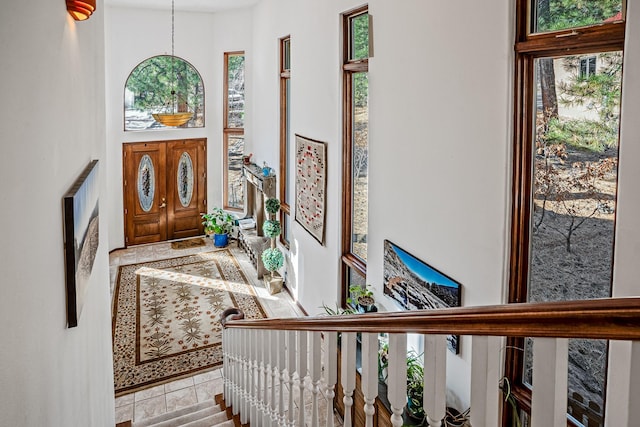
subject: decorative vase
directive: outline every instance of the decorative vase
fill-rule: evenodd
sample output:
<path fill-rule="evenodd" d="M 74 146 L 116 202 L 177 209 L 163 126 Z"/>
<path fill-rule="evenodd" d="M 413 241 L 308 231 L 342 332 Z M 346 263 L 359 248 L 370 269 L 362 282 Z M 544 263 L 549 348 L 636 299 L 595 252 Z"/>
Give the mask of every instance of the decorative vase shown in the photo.
<path fill-rule="evenodd" d="M 228 244 L 228 234 L 214 234 L 214 246 L 219 248 L 226 247 Z"/>
<path fill-rule="evenodd" d="M 277 272 L 273 272 L 269 275 L 265 275 L 263 279 L 266 288 L 270 295 L 276 294 L 282 291 L 283 283 L 283 277 Z"/>

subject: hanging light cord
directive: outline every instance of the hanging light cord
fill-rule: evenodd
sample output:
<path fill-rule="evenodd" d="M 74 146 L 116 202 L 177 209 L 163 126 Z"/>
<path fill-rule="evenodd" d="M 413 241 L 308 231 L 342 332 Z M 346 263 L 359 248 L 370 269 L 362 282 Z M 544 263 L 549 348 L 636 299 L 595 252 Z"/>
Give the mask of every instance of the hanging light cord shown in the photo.
<path fill-rule="evenodd" d="M 172 19 L 171 28 L 171 79 L 172 83 L 171 92 L 171 111 L 175 114 L 177 100 L 174 99 L 176 92 L 176 77 L 174 69 L 175 57 L 174 53 L 174 49 L 175 41 L 174 43 L 175 35 L 175 16 L 174 18 L 175 10 L 175 0 L 172 0 L 172 8 L 171 15 Z"/>

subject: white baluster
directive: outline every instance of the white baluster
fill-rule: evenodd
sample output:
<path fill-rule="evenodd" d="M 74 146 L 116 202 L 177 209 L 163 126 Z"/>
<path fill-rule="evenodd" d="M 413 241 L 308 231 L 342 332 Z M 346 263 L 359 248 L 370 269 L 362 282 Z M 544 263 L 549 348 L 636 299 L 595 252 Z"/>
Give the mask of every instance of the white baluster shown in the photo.
<path fill-rule="evenodd" d="M 353 395 L 355 387 L 355 375 L 356 353 L 356 333 L 351 332 L 347 333 L 341 333 L 341 384 L 343 389 L 344 417 L 344 427 L 352 427 L 352 417 Z"/>
<path fill-rule="evenodd" d="M 256 362 L 257 358 L 256 353 L 256 334 L 257 330 L 249 330 L 249 384 L 249 422 L 257 425 L 256 418 L 257 399 L 255 386 L 256 378 Z"/>
<path fill-rule="evenodd" d="M 248 335 L 249 330 L 241 330 L 240 351 L 242 363 L 241 372 L 241 378 L 240 382 L 241 386 L 241 399 L 240 418 L 241 424 L 247 424 L 248 420 L 249 399 L 248 386 L 248 375 L 249 367 L 247 351 Z"/>
<path fill-rule="evenodd" d="M 288 377 L 287 381 L 289 390 L 288 411 L 288 416 L 287 425 L 290 427 L 295 427 L 294 416 L 294 373 L 296 369 L 296 331 L 287 331 L 287 369 Z"/>
<path fill-rule="evenodd" d="M 407 346 L 407 339 L 406 334 L 395 334 L 389 334 L 389 350 L 388 354 L 389 358 L 388 369 L 388 398 L 392 409 L 391 422 L 394 427 L 401 427 L 403 424 L 402 413 L 407 401 L 407 372 L 406 368 Z"/>
<path fill-rule="evenodd" d="M 260 408 L 262 403 L 261 400 L 261 368 L 260 364 L 262 335 L 262 330 L 256 329 L 253 330 L 252 339 L 253 342 L 252 351 L 254 378 L 252 385 L 252 391 L 254 396 L 251 411 L 251 424 L 255 427 L 261 427 L 261 412 Z"/>
<path fill-rule="evenodd" d="M 309 352 L 310 356 L 310 361 L 309 372 L 311 380 L 313 400 L 312 401 L 311 427 L 318 427 L 319 423 L 318 404 L 319 387 L 322 373 L 321 358 L 321 332 L 311 332 L 311 340 Z"/>
<path fill-rule="evenodd" d="M 278 331 L 272 330 L 270 333 L 270 359 L 271 385 L 271 412 L 270 416 L 271 422 L 271 426 L 274 427 L 278 425 L 278 405 L 276 391 L 276 379 L 278 375 Z"/>
<path fill-rule="evenodd" d="M 446 413 L 446 367 L 447 335 L 424 335 L 424 362 L 423 405 L 429 427 L 441 427 Z"/>
<path fill-rule="evenodd" d="M 278 336 L 278 362 L 279 392 L 278 415 L 278 424 L 282 426 L 285 424 L 285 416 L 284 393 L 284 384 L 287 380 L 285 371 L 286 365 L 286 331 L 280 329 L 277 334 Z"/>
<path fill-rule="evenodd" d="M 364 411 L 366 418 L 365 427 L 373 427 L 373 417 L 375 413 L 374 401 L 378 394 L 378 333 L 362 333 L 362 339 L 361 356 L 362 366 L 361 387 L 364 398 Z"/>
<path fill-rule="evenodd" d="M 568 339 L 560 338 L 535 338 L 533 344 L 533 382 L 531 420 L 531 427 L 557 427 L 566 426 L 567 402 L 568 344 Z"/>
<path fill-rule="evenodd" d="M 239 383 L 240 359 L 239 355 L 240 339 L 240 329 L 234 329 L 233 332 L 232 344 L 233 346 L 232 381 L 233 385 L 232 413 L 236 416 L 239 412 L 240 408 L 240 392 Z"/>
<path fill-rule="evenodd" d="M 262 346 L 263 370 L 263 394 L 262 392 L 263 402 L 262 425 L 267 427 L 270 426 L 270 418 L 269 395 L 269 385 L 268 387 L 269 371 L 270 373 L 268 362 L 269 364 L 270 344 L 270 331 L 265 330 L 262 334 L 263 338 Z"/>
<path fill-rule="evenodd" d="M 298 426 L 303 427 L 305 426 L 305 403 L 304 392 L 305 386 L 304 382 L 307 375 L 308 365 L 308 333 L 305 331 L 299 331 L 297 343 L 298 345 L 298 366 L 299 388 L 299 403 Z"/>
<path fill-rule="evenodd" d="M 325 380 L 327 388 L 326 390 L 327 408 L 327 427 L 334 427 L 334 408 L 335 386 L 337 379 L 337 332 L 324 332 L 325 352 Z"/>
<path fill-rule="evenodd" d="M 474 336 L 472 338 L 471 388 L 470 405 L 473 409 L 470 413 L 470 421 L 472 426 L 499 426 L 500 412 L 500 396 L 499 385 L 502 368 L 499 352 L 502 347 L 502 337 Z"/>
<path fill-rule="evenodd" d="M 222 330 L 222 337 L 223 359 L 222 369 L 223 383 L 223 399 L 228 406 L 229 399 L 228 388 L 229 379 L 228 375 L 229 365 L 229 354 L 228 356 L 229 346 L 228 329 L 224 328 Z"/>

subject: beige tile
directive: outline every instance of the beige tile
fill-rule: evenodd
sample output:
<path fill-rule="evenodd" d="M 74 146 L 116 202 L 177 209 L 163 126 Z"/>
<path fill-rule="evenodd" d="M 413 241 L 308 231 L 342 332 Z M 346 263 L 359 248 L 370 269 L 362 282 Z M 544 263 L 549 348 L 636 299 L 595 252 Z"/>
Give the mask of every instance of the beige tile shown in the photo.
<path fill-rule="evenodd" d="M 215 393 L 216 386 L 215 381 L 209 381 L 205 382 L 199 383 L 195 385 L 195 389 L 197 397 L 197 402 L 202 402 L 213 399 L 217 393 Z"/>
<path fill-rule="evenodd" d="M 131 393 L 119 397 L 115 399 L 115 408 L 135 403 L 134 402 L 134 395 L 135 394 Z"/>
<path fill-rule="evenodd" d="M 135 393 L 135 402 L 137 402 L 148 399 L 152 397 L 163 395 L 165 392 L 164 385 L 161 385 L 140 391 Z"/>
<path fill-rule="evenodd" d="M 166 399 L 164 393 L 162 395 L 139 401 L 134 404 L 134 421 L 137 421 L 166 413 L 167 411 Z"/>
<path fill-rule="evenodd" d="M 116 406 L 115 415 L 115 422 L 118 423 L 133 420 L 134 412 L 134 404 L 133 403 L 117 407 Z"/>
<path fill-rule="evenodd" d="M 211 371 L 200 374 L 195 375 L 193 378 L 195 384 L 198 385 L 197 384 L 205 382 L 214 380 L 222 377 L 221 369 L 218 369 Z"/>
<path fill-rule="evenodd" d="M 169 412 L 188 406 L 198 403 L 194 387 L 189 387 L 166 393 L 166 400 L 167 412 Z"/>
<path fill-rule="evenodd" d="M 194 384 L 194 379 L 193 377 L 190 377 L 175 381 L 165 384 L 164 389 L 165 393 L 169 393 L 178 390 L 189 387 L 192 387 Z"/>

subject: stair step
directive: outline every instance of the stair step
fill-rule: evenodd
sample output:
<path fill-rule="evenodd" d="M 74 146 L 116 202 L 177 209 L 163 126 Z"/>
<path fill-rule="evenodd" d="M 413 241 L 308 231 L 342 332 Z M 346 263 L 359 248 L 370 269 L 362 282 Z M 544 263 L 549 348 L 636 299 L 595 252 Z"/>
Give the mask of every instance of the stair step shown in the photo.
<path fill-rule="evenodd" d="M 224 423 L 229 420 L 226 413 L 224 411 L 184 424 L 179 424 L 175 426 L 184 427 L 210 427 L 217 426 L 222 423 Z"/>
<path fill-rule="evenodd" d="M 216 404 L 211 400 L 195 404 L 170 412 L 153 417 L 134 422 L 132 427 L 137 427 L 178 426 L 197 419 L 192 417 L 193 414 L 198 414 L 199 418 L 209 416 L 222 411 L 219 405 Z M 165 424 L 165 422 L 177 420 L 179 423 L 181 417 L 188 417 L 182 424 Z"/>

